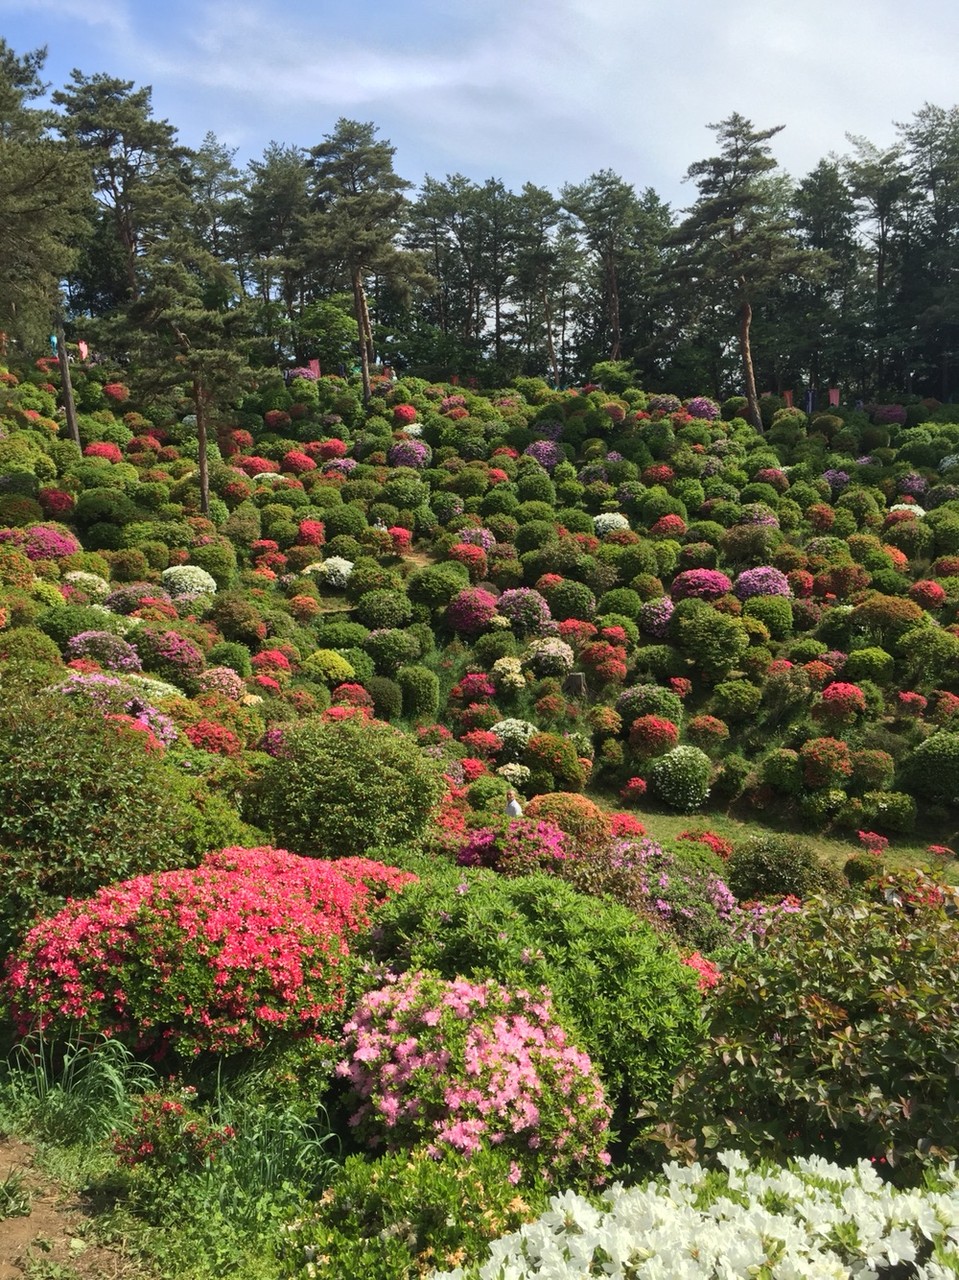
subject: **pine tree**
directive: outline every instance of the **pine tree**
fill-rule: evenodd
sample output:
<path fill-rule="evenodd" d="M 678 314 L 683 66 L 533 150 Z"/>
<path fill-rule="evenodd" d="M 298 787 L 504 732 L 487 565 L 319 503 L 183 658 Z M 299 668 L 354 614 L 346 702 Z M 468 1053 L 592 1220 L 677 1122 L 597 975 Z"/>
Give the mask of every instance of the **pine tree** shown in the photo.
<path fill-rule="evenodd" d="M 696 180 L 700 196 L 673 235 L 680 250 L 678 267 L 688 285 L 697 291 L 701 304 L 735 312 L 748 418 L 758 431 L 762 429 L 751 346 L 751 331 L 754 309 L 766 291 L 789 277 L 811 278 L 823 270 L 823 256 L 798 244 L 790 218 L 784 214 L 780 184 L 771 181 L 778 166 L 767 144 L 784 126 L 757 131 L 750 121 L 736 113 L 711 127 L 721 145 L 720 154 L 690 165 L 686 177 Z"/>
<path fill-rule="evenodd" d="M 386 140 L 377 140 L 375 125 L 340 118 L 333 134 L 327 135 L 323 143 L 311 149 L 313 213 L 309 223 L 309 239 L 318 258 L 339 265 L 350 283 L 359 335 L 359 349 L 364 399 L 367 403 L 371 394 L 371 366 L 374 356 L 374 340 L 367 291 L 369 277 L 384 277 L 394 284 L 426 282 L 426 274 L 418 256 L 397 247 L 407 201 L 404 192 L 412 185 L 397 175 L 392 167 L 395 150 Z"/>

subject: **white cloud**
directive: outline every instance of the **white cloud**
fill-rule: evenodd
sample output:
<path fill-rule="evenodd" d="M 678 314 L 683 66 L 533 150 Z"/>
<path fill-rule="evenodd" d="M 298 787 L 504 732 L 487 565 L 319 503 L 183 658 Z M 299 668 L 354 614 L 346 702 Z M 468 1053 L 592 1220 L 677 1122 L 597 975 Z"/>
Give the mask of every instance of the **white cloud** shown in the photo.
<path fill-rule="evenodd" d="M 241 157 L 260 155 L 270 138 L 308 146 L 329 130 L 341 114 L 374 121 L 397 148 L 397 170 L 412 179 L 460 170 L 475 179 L 497 176 L 516 189 L 527 179 L 553 188 L 609 167 L 640 188 L 651 185 L 677 207 L 690 203 L 696 193 L 680 181 L 690 163 L 711 153 L 716 142 L 706 126 L 738 110 L 761 128 L 785 123 L 772 148 L 786 169 L 799 178 L 831 151 L 847 151 L 846 132 L 862 134 L 885 146 L 896 136 L 892 120 L 909 120 L 927 100 L 948 107 L 954 102 L 952 54 L 959 36 L 959 8 L 943 0 L 915 0 L 907 18 L 895 0 L 843 5 L 830 0 L 598 0 L 398 0 L 283 0 L 168 0 L 163 10 L 129 0 L 0 0 L 0 15 L 18 17 L 42 13 L 44 37 L 53 48 L 78 33 L 97 34 L 96 61 L 78 65 L 153 84 L 158 113 L 168 116 L 189 142 L 211 129 L 241 149 Z M 14 28 L 6 36 L 18 50 L 36 45 L 18 40 Z"/>

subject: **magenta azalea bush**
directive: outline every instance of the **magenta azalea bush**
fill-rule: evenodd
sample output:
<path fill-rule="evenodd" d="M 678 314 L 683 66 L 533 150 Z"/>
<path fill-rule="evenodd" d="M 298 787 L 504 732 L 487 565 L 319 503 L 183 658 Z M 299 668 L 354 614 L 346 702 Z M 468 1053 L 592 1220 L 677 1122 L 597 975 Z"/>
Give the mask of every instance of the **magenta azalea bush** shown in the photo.
<path fill-rule="evenodd" d="M 486 867 L 507 875 L 523 875 L 535 870 L 553 870 L 570 856 L 570 842 L 563 830 L 552 822 L 521 817 L 495 826 L 483 826 L 469 831 L 467 840 L 457 851 L 456 860 L 459 865 L 473 867 Z"/>
<path fill-rule="evenodd" d="M 674 600 L 693 598 L 708 600 L 716 599 L 732 590 L 732 582 L 726 574 L 718 570 L 702 568 L 683 571 L 676 575 L 670 587 L 670 594 Z"/>
<path fill-rule="evenodd" d="M 605 1150 L 610 1114 L 599 1078 L 588 1056 L 575 1046 L 555 1020 L 548 992 L 512 991 L 492 981 L 478 983 L 459 978 L 449 981 L 425 971 L 413 971 L 364 996 L 346 1026 L 348 1056 L 339 1064 L 338 1073 L 350 1082 L 356 1109 L 350 1120 L 359 1138 L 372 1148 L 394 1150 L 427 1141 L 430 1154 L 439 1159 L 445 1153 L 472 1154 L 488 1143 L 513 1156 L 516 1181 L 525 1171 L 537 1172 L 553 1184 L 573 1180 L 602 1181 L 609 1158 Z"/>
<path fill-rule="evenodd" d="M 311 1036 L 331 1034 L 339 1023 L 347 996 L 348 937 L 366 922 L 370 904 L 416 877 L 367 859 L 344 859 L 334 863 L 298 857 L 282 849 L 232 847 L 210 855 L 196 868 L 142 876 L 99 890 L 92 898 L 69 902 L 58 914 L 35 925 L 9 960 L 3 986 L 19 1031 L 66 1035 L 80 1026 L 156 1052 L 171 1048 L 183 1054 L 261 1048 L 280 1032 Z"/>

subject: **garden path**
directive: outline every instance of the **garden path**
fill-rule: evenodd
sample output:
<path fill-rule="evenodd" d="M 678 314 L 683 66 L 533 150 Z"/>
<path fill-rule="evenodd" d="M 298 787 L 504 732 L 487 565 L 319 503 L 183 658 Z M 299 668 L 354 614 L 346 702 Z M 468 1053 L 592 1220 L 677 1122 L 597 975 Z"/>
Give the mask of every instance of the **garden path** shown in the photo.
<path fill-rule="evenodd" d="M 0 1186 L 23 1192 L 29 1201 L 29 1214 L 0 1219 L 0 1280 L 24 1280 L 25 1276 L 63 1280 L 144 1280 L 148 1273 L 132 1260 L 87 1238 L 92 1219 L 91 1211 L 75 1193 L 64 1191 L 37 1167 L 34 1150 L 28 1145 L 11 1137 L 0 1140 Z"/>

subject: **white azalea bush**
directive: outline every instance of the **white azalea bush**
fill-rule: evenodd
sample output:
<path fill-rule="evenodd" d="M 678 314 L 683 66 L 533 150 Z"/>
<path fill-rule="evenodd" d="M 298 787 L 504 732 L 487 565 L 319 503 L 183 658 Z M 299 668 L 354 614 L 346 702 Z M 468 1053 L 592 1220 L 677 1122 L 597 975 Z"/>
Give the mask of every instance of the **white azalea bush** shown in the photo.
<path fill-rule="evenodd" d="M 333 589 L 341 589 L 345 588 L 353 571 L 353 562 L 338 556 L 332 556 L 325 560 L 310 566 L 307 571 L 315 577 L 321 584 Z"/>
<path fill-rule="evenodd" d="M 630 526 L 628 518 L 621 513 L 602 513 L 594 516 L 593 521 L 595 534 L 599 537 L 603 537 L 611 532 L 628 530 Z"/>
<path fill-rule="evenodd" d="M 199 566 L 190 564 L 172 566 L 164 570 L 161 575 L 163 585 L 173 598 L 185 596 L 216 594 L 217 589 L 216 581 L 208 572 Z"/>
<path fill-rule="evenodd" d="M 952 1164 L 943 1167 L 936 1180 L 917 1190 L 900 1190 L 884 1183 L 868 1161 L 847 1169 L 816 1157 L 791 1161 L 785 1169 L 768 1164 L 753 1169 L 738 1151 L 719 1155 L 722 1171 L 708 1172 L 700 1165 L 666 1165 L 661 1180 L 628 1190 L 618 1183 L 593 1201 L 570 1191 L 552 1197 L 548 1211 L 516 1232 L 493 1242 L 486 1262 L 434 1274 L 434 1280 L 580 1280 L 591 1276 L 612 1280 L 731 1280 L 735 1277 L 754 1277 L 758 1280 L 796 1280 L 800 1277 L 869 1280 L 906 1276 L 913 1280 L 936 1280 L 959 1275 L 959 1179 Z"/>
<path fill-rule="evenodd" d="M 530 740 L 538 731 L 537 727 L 533 723 L 517 718 L 510 717 L 491 725 L 491 731 L 503 743 L 503 755 L 516 761 L 528 744 Z"/>

